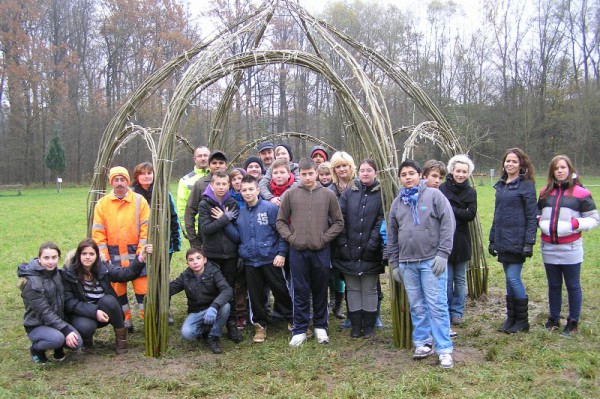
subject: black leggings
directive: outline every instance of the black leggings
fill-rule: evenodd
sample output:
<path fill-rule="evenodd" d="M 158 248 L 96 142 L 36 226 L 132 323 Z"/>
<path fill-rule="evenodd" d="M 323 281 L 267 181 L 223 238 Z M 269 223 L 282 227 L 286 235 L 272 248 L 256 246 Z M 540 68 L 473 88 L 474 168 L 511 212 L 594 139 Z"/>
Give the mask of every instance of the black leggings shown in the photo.
<path fill-rule="evenodd" d="M 116 298 L 111 295 L 105 295 L 97 301 L 98 309 L 103 311 L 108 315 L 109 319 L 108 323 L 99 322 L 95 317 L 91 318 L 83 316 L 75 315 L 71 318 L 71 323 L 76 329 L 84 340 L 88 340 L 92 338 L 96 330 L 110 324 L 115 328 L 125 328 L 123 312 Z"/>

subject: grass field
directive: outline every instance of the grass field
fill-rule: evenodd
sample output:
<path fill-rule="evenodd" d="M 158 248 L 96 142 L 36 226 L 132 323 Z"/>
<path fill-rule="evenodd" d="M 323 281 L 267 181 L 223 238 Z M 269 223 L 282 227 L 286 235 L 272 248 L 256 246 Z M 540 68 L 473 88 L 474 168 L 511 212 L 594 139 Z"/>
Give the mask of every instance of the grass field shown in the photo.
<path fill-rule="evenodd" d="M 52 189 L 26 189 L 21 197 L 7 191 L 0 194 L 0 307 L 4 319 L 0 344 L 0 397 L 73 397 L 190 398 L 195 397 L 228 398 L 272 397 L 287 398 L 321 397 L 336 398 L 417 398 L 421 397 L 474 398 L 599 398 L 600 338 L 598 328 L 600 320 L 600 228 L 584 235 L 586 258 L 582 271 L 584 295 L 581 326 L 577 335 L 569 339 L 548 333 L 543 327 L 547 314 L 546 279 L 538 247 L 534 248 L 534 257 L 526 263 L 523 276 L 530 299 L 531 333 L 510 336 L 496 331 L 504 316 L 504 282 L 501 267 L 490 257 L 490 289 L 488 297 L 467 303 L 465 324 L 456 329 L 459 335 L 455 340 L 455 367 L 445 372 L 436 363 L 436 356 L 416 363 L 411 358 L 411 351 L 393 348 L 387 281 L 383 278 L 386 296 L 383 305 L 384 330 L 379 330 L 374 340 L 351 339 L 334 318 L 330 319 L 330 345 L 322 346 L 311 340 L 299 349 L 288 348 L 289 335 L 285 324 L 269 326 L 267 341 L 262 345 L 252 345 L 250 332 L 246 332 L 246 341 L 238 345 L 223 339 L 224 355 L 213 355 L 201 344 L 182 341 L 177 332 L 185 316 L 185 302 L 183 294 L 173 298 L 172 307 L 176 322 L 170 329 L 169 350 L 162 358 L 145 358 L 143 332 L 138 318 L 134 317 L 138 332 L 131 336 L 129 354 L 118 357 L 113 354 L 113 333 L 106 327 L 96 335 L 97 349 L 92 353 L 68 353 L 65 362 L 34 366 L 29 355 L 29 342 L 22 326 L 23 304 L 16 286 L 16 265 L 35 257 L 40 242 L 53 240 L 65 251 L 73 248 L 85 236 L 87 188 L 66 188 L 59 194 Z M 493 211 L 493 189 L 488 185 L 477 187 L 483 230 L 487 236 Z M 172 277 L 184 269 L 183 254 L 174 255 Z M 596 199 L 600 198 L 600 187 L 590 187 Z M 587 184 L 600 186 L 600 179 L 586 179 Z"/>

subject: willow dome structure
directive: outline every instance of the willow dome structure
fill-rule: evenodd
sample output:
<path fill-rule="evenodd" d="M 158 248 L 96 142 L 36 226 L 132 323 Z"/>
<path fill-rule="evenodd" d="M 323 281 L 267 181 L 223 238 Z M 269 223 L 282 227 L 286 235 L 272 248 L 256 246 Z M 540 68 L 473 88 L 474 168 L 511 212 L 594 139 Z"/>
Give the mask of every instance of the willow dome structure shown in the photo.
<path fill-rule="evenodd" d="M 88 217 L 88 231 L 91 227 L 94 206 L 106 190 L 106 177 L 116 151 L 126 138 L 137 131 L 125 127 L 135 113 L 174 71 L 185 69 L 182 79 L 177 85 L 164 116 L 153 158 L 155 162 L 155 180 L 149 229 L 149 241 L 157 250 L 148 258 L 149 280 L 146 301 L 146 355 L 156 357 L 166 350 L 168 327 L 169 282 L 168 225 L 168 193 L 177 131 L 181 119 L 192 100 L 212 85 L 226 78 L 228 83 L 217 109 L 208 141 L 209 149 L 219 144 L 230 106 L 246 69 L 261 65 L 283 64 L 306 68 L 326 79 L 332 89 L 342 120 L 347 149 L 356 156 L 373 158 L 381 167 L 379 178 L 382 182 L 384 207 L 388 210 L 398 190 L 397 167 L 399 161 L 393 134 L 401 129 L 392 127 L 382 92 L 364 71 L 357 59 L 366 60 L 388 80 L 402 89 L 428 121 L 425 129 L 414 129 L 407 145 L 415 142 L 415 137 L 422 137 L 436 143 L 447 158 L 463 152 L 455 132 L 435 105 L 417 84 L 395 63 L 360 43 L 324 21 L 314 17 L 292 0 L 267 0 L 258 6 L 256 11 L 176 57 L 152 75 L 136 90 L 108 124 L 102 138 L 89 198 Z M 280 14 L 291 16 L 306 36 L 313 51 L 302 51 L 295 49 L 263 49 L 263 37 L 274 16 Z M 411 321 L 404 290 L 391 279 L 392 317 L 394 329 L 394 344 L 406 348 L 411 346 Z M 482 251 L 483 246 L 479 218 L 472 225 L 474 254 L 468 277 L 470 296 L 478 297 L 486 291 L 487 269 Z M 348 84 L 348 77 L 342 78 L 331 63 L 332 55 L 343 62 L 352 75 L 352 88 Z M 233 44 L 242 37 L 251 37 L 253 50 L 232 54 Z M 300 132 L 308 139 L 314 139 L 306 132 Z"/>

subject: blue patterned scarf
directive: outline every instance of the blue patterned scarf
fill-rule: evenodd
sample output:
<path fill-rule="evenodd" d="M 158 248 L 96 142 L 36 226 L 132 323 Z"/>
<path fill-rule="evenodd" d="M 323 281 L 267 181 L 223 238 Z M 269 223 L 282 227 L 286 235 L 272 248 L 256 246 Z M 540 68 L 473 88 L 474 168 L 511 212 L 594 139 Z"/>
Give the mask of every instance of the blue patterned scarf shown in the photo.
<path fill-rule="evenodd" d="M 403 203 L 409 205 L 411 209 L 413 218 L 413 224 L 416 225 L 420 224 L 417 207 L 417 203 L 419 195 L 419 191 L 418 187 L 413 187 L 409 189 L 402 188 L 400 194 L 400 198 L 402 199 Z"/>

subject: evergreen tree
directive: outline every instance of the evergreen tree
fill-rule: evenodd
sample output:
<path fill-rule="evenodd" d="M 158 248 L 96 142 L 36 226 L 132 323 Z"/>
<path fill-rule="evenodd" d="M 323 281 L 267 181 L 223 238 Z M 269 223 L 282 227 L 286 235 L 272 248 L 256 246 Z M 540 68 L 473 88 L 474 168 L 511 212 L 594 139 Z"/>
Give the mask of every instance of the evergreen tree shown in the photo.
<path fill-rule="evenodd" d="M 45 166 L 56 173 L 57 177 L 65 171 L 66 167 L 66 156 L 64 147 L 62 143 L 60 135 L 60 131 L 57 129 L 54 134 L 49 143 L 46 154 L 44 160 Z"/>

